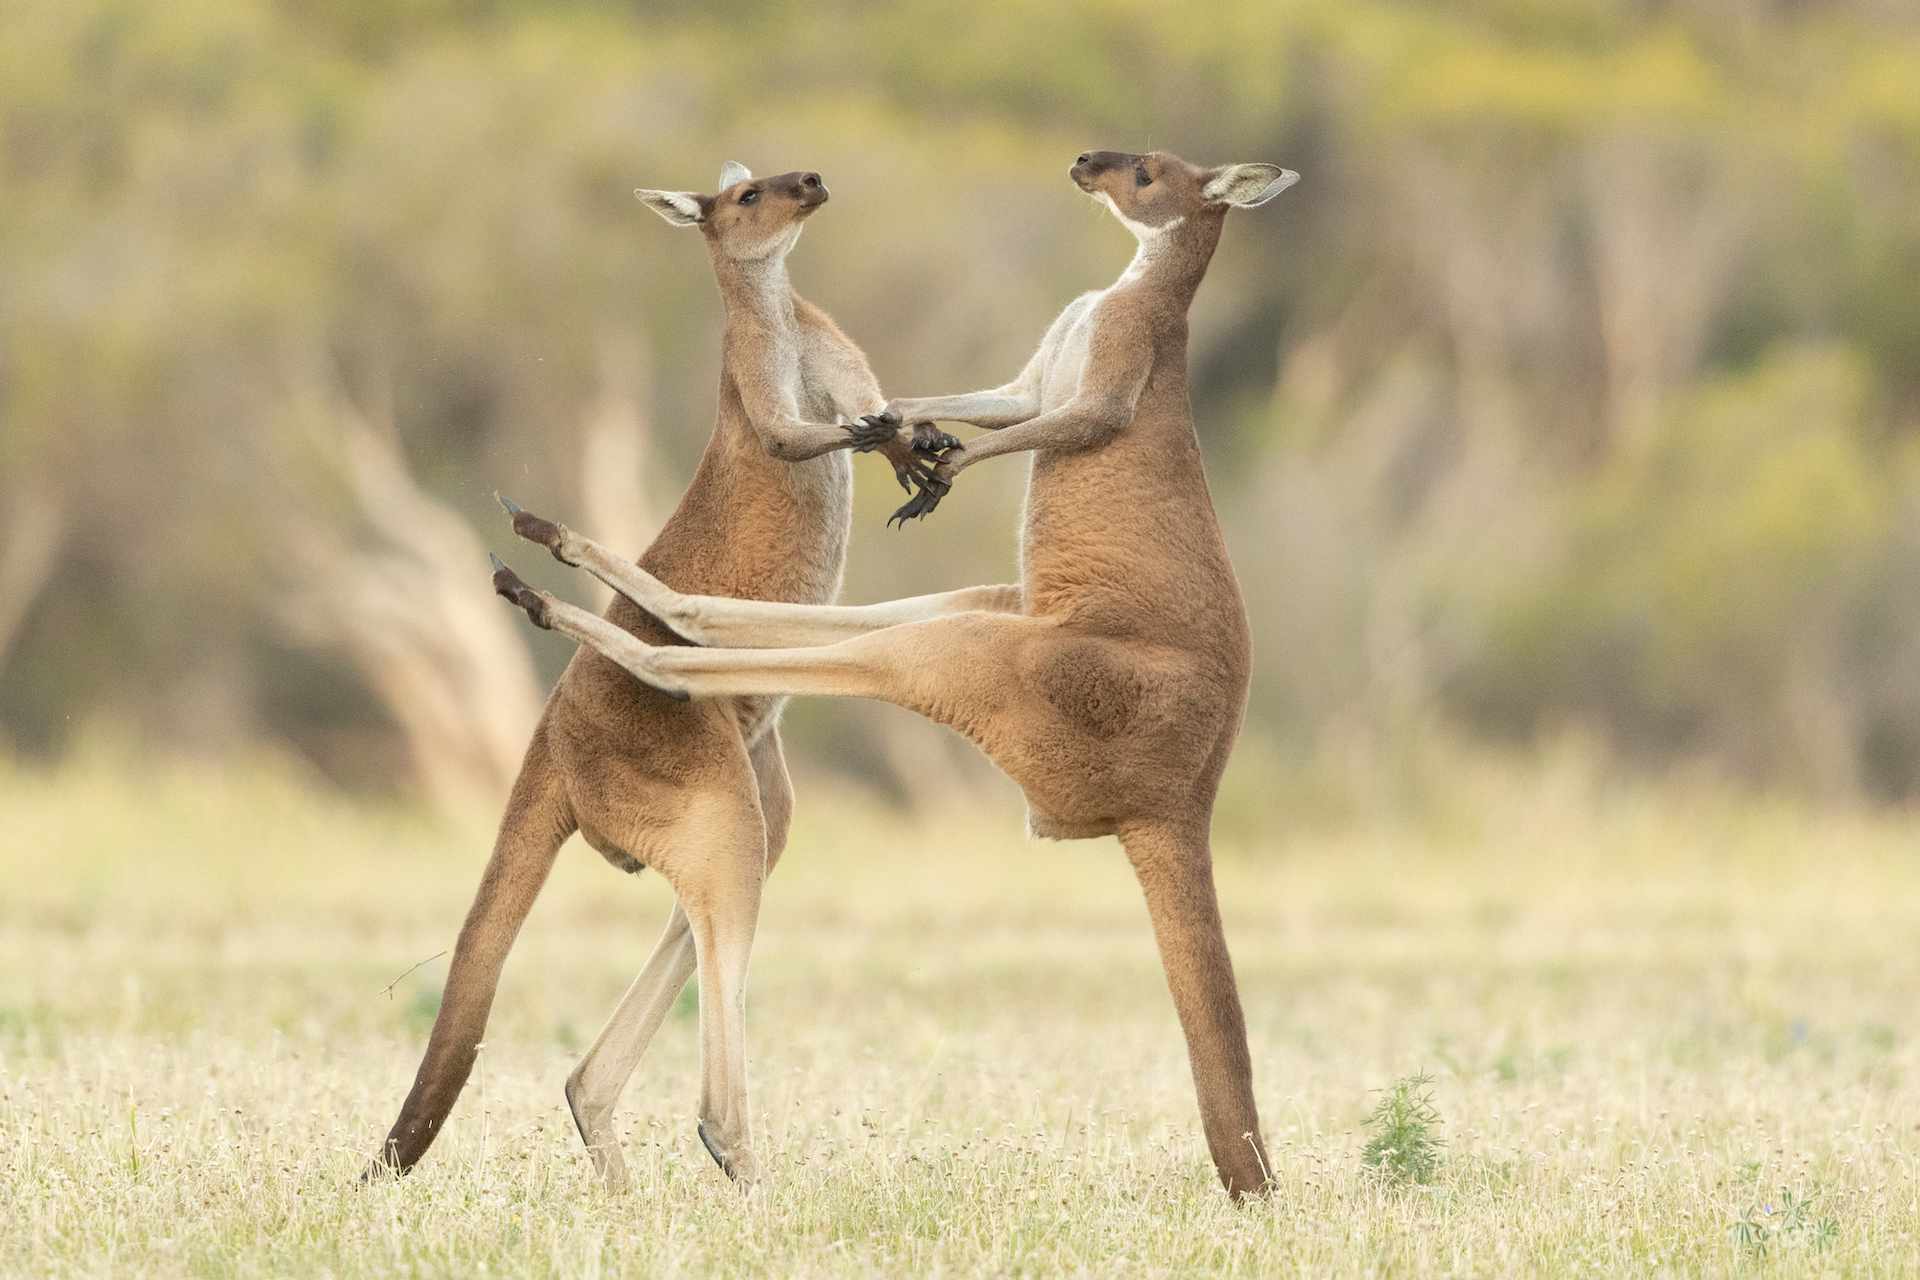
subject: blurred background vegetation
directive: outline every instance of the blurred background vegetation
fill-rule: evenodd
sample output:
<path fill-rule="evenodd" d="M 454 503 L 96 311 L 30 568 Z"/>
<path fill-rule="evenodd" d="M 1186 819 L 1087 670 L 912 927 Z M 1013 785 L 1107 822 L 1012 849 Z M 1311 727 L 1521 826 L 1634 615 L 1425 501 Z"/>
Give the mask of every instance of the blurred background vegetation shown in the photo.
<path fill-rule="evenodd" d="M 492 490 L 638 550 L 682 489 L 713 422 L 719 308 L 703 250 L 635 205 L 635 184 L 707 190 L 728 157 L 762 171 L 819 168 L 836 196 L 792 259 L 796 283 L 864 344 L 891 394 L 942 394 L 1004 381 L 1068 298 L 1117 274 L 1131 242 L 1064 179 L 1074 153 L 1091 145 L 1288 164 L 1306 180 L 1272 207 L 1235 217 L 1192 317 L 1196 418 L 1253 617 L 1260 664 L 1227 812 L 1245 823 L 1440 804 L 1466 762 L 1576 752 L 1623 775 L 1678 772 L 1820 805 L 1911 804 L 1920 785 L 1920 10 L 1902 0 L 1477 0 L 1443 7 L 1381 0 L 889 6 L 753 3 L 14 0 L 0 17 L 0 751 L 55 760 L 96 739 L 211 759 L 276 752 L 345 787 L 417 794 L 451 809 L 501 795 L 539 698 L 571 647 L 528 630 L 488 595 L 484 548 L 510 545 Z M 926 525 L 883 531 L 896 491 L 880 463 L 861 461 L 851 601 L 1010 578 L 1025 466 L 979 468 Z M 961 744 L 891 707 L 810 705 L 790 713 L 796 761 L 910 801 L 910 763 L 944 751 L 959 789 L 1001 787 Z M 520 566 L 581 598 L 589 590 L 521 547 Z"/>

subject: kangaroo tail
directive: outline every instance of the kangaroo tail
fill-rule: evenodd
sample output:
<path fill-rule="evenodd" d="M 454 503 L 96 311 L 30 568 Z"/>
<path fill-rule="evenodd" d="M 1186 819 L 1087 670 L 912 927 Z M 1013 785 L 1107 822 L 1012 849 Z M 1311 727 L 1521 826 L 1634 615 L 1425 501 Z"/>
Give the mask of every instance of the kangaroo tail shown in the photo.
<path fill-rule="evenodd" d="M 482 1041 L 502 968 L 519 930 L 547 878 L 562 842 L 577 828 L 542 728 L 533 738 L 509 798 L 490 860 L 455 946 L 440 1007 L 422 1063 L 400 1113 L 369 1173 L 409 1171 L 437 1136 L 470 1073 Z"/>

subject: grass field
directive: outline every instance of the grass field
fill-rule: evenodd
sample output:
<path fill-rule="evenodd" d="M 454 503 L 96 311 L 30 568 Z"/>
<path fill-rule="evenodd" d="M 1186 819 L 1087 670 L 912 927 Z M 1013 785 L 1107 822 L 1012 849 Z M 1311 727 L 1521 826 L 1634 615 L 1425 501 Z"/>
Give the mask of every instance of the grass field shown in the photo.
<path fill-rule="evenodd" d="M 1913 1274 L 1920 1271 L 1920 825 L 1912 819 L 1827 819 L 1542 774 L 1470 794 L 1445 824 L 1308 831 L 1220 850 L 1221 878 L 1278 1187 L 1270 1203 L 1237 1209 L 1220 1193 L 1200 1142 L 1184 1054 L 1135 889 L 1116 845 L 1027 843 L 1015 808 L 935 822 L 876 811 L 847 795 L 803 786 L 793 850 L 775 878 L 755 955 L 751 1016 L 755 1121 L 768 1181 L 745 1198 L 718 1175 L 694 1136 L 696 1043 L 690 1005 L 668 1023 L 630 1087 L 623 1112 L 633 1192 L 599 1194 L 561 1101 L 562 1079 L 651 947 L 669 900 L 657 877 L 623 878 L 577 842 L 569 846 L 508 970 L 481 1065 L 443 1138 L 411 1179 L 362 1189 L 353 1180 L 392 1118 L 423 1045 L 446 961 L 394 978 L 449 944 L 479 871 L 487 837 L 320 795 L 269 771 L 150 773 L 123 761 L 45 775 L 0 766 L 0 1272 L 23 1275 L 1204 1274 Z M 1361 1163 L 1377 1089 L 1428 1071 L 1446 1145 L 1432 1181 L 1400 1186 Z"/>

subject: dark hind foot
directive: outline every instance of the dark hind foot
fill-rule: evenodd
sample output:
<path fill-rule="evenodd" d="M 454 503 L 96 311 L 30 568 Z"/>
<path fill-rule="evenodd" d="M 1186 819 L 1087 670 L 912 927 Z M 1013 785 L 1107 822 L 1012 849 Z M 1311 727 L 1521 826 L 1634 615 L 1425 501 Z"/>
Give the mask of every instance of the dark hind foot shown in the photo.
<path fill-rule="evenodd" d="M 517 536 L 545 547 L 561 563 L 576 567 L 576 561 L 564 554 L 565 531 L 562 526 L 529 513 L 505 496 L 496 491 L 495 498 L 511 517 L 513 529 Z"/>
<path fill-rule="evenodd" d="M 546 598 L 527 585 L 516 573 L 496 556 L 490 553 L 490 560 L 494 568 L 492 579 L 494 592 L 524 611 L 535 625 L 543 629 L 551 629 Z"/>

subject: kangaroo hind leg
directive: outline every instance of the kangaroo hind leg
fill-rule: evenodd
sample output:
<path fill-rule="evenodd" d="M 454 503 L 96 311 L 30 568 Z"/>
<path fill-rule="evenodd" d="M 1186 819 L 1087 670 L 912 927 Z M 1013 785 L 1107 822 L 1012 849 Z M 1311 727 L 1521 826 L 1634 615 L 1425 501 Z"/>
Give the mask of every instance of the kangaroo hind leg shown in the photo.
<path fill-rule="evenodd" d="M 1187 1043 L 1205 1136 L 1219 1177 L 1229 1193 L 1240 1196 L 1258 1194 L 1267 1187 L 1269 1166 L 1260 1132 L 1252 1086 L 1251 1061 L 1243 1014 L 1219 911 L 1204 817 L 1191 823 L 1159 822 L 1122 829 L 1121 840 L 1143 890 L 1166 975 Z"/>
<path fill-rule="evenodd" d="M 567 1081 L 566 1096 L 571 1113 L 606 1188 L 616 1192 L 625 1189 L 628 1177 L 613 1118 L 618 1099 L 697 965 L 693 937 L 686 913 L 677 901 L 660 941 L 600 1033 Z M 767 868 L 770 873 L 785 846 L 793 798 L 777 728 L 768 731 L 750 752 L 767 836 Z"/>
<path fill-rule="evenodd" d="M 369 1173 L 385 1169 L 403 1173 L 411 1169 L 439 1133 L 471 1071 L 480 1047 L 505 959 L 554 862 L 559 848 L 576 827 L 549 751 L 543 726 L 536 732 L 511 793 L 490 860 L 455 945 L 441 1003 L 416 1079 Z"/>

